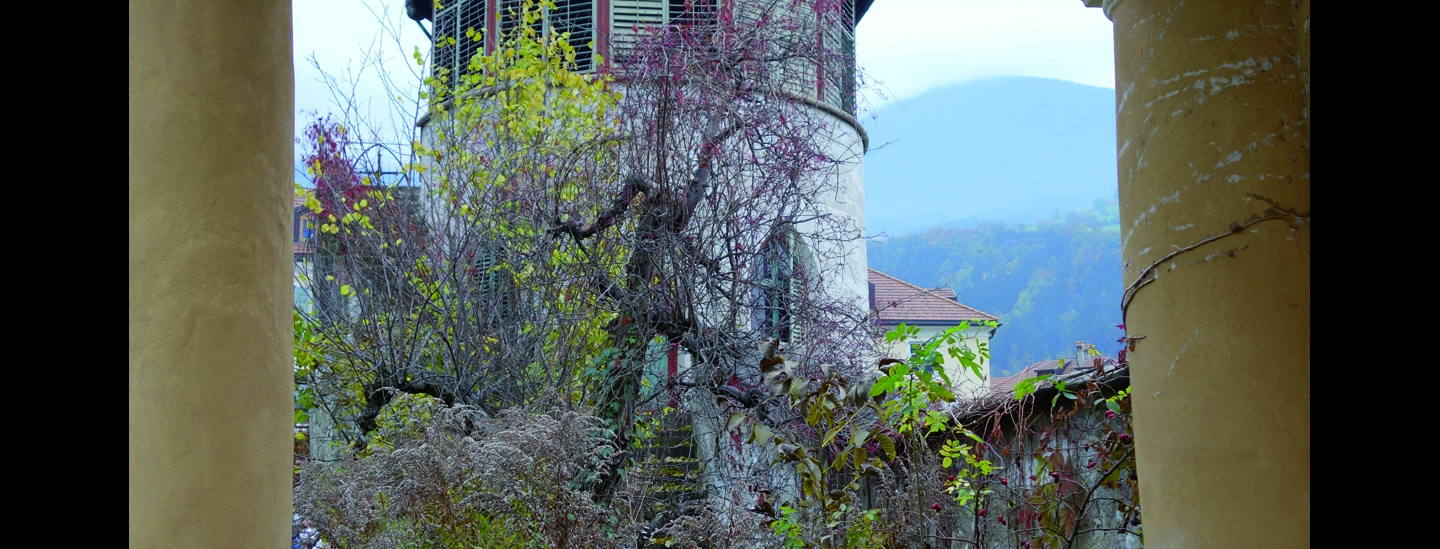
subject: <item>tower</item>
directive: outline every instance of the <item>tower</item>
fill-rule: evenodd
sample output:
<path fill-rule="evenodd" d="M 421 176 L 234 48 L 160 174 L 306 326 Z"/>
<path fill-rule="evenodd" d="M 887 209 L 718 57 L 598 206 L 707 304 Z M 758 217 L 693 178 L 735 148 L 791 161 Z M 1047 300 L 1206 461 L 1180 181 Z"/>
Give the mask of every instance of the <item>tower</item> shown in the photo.
<path fill-rule="evenodd" d="M 808 49 L 805 55 L 780 62 L 786 75 L 778 89 L 757 90 L 772 100 L 799 102 L 817 120 L 826 155 L 834 164 L 816 176 L 827 180 L 816 214 L 850 220 L 845 236 L 817 240 L 800 237 L 785 243 L 786 275 L 820 268 L 829 271 L 825 284 L 830 292 L 847 297 L 857 310 L 868 310 L 863 161 L 869 139 L 856 117 L 855 27 L 874 0 L 845 0 L 837 9 L 819 12 L 816 7 L 829 4 L 812 0 L 554 0 L 535 27 L 540 33 L 562 33 L 576 54 L 573 71 L 588 74 L 605 71 L 621 75 L 640 41 L 669 27 L 729 21 L 741 29 L 780 12 L 811 23 L 797 28 L 785 38 Z M 513 31 L 525 0 L 453 0 L 434 9 L 432 69 L 446 68 L 452 76 L 469 72 L 469 59 L 478 52 L 493 52 L 499 36 Z M 797 224 L 795 235 L 815 234 L 815 222 Z M 421 119 L 422 135 L 430 135 L 428 114 Z M 483 38 L 472 40 L 470 30 L 479 31 Z M 446 37 L 457 39 L 455 44 L 448 44 Z"/>

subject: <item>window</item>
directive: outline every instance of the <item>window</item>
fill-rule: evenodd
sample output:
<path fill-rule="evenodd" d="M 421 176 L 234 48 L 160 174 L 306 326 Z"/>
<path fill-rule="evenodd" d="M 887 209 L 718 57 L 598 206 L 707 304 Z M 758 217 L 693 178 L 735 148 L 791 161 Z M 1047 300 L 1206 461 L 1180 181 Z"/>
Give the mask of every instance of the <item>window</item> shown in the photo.
<path fill-rule="evenodd" d="M 821 77 L 818 82 L 819 100 L 836 107 L 852 116 L 856 115 L 855 92 L 856 87 L 854 0 L 845 0 L 840 7 L 840 12 L 832 18 L 822 21 L 821 38 L 823 46 L 832 56 L 826 67 L 821 67 Z"/>
<path fill-rule="evenodd" d="M 784 235 L 770 239 L 763 248 L 759 257 L 754 318 L 755 329 L 765 338 L 774 338 L 784 342 L 789 342 L 791 338 L 791 319 L 790 314 L 791 286 L 793 274 L 793 260 L 788 239 Z"/>
<path fill-rule="evenodd" d="M 593 68 L 594 53 L 592 44 L 595 39 L 594 6 L 591 0 L 555 0 L 555 8 L 547 15 L 548 32 L 567 34 L 566 42 L 573 48 L 575 66 L 572 70 L 579 72 L 590 72 Z"/>
<path fill-rule="evenodd" d="M 668 24 L 700 24 L 714 20 L 716 13 L 715 0 L 668 0 Z"/>
<path fill-rule="evenodd" d="M 436 69 L 445 68 L 450 70 L 450 86 L 456 85 L 459 75 L 468 72 L 469 61 L 476 53 L 493 49 L 495 42 L 488 25 L 493 17 L 498 23 L 496 30 L 503 35 L 510 35 L 519 23 L 524 0 L 499 0 L 495 6 L 489 5 L 498 0 L 452 0 L 435 17 L 435 38 L 448 37 L 456 40 L 455 45 L 439 44 L 434 45 L 433 65 Z M 593 68 L 593 49 L 590 45 L 595 38 L 594 8 L 595 0 L 554 0 L 555 7 L 547 11 L 535 28 L 542 36 L 547 32 L 565 33 L 569 36 L 566 40 L 575 52 L 575 72 L 590 72 Z M 484 40 L 479 42 L 466 34 L 469 29 L 485 33 Z"/>
<path fill-rule="evenodd" d="M 514 294 L 508 273 L 504 267 L 501 251 L 497 245 L 480 246 L 474 253 L 475 259 L 473 270 L 475 284 L 471 300 L 477 307 L 477 314 L 482 324 L 497 326 L 514 315 Z"/>
<path fill-rule="evenodd" d="M 294 208 L 294 220 L 292 238 L 292 243 L 297 244 L 302 244 L 307 243 L 314 238 L 315 228 L 315 222 L 314 215 L 306 206 L 302 206 Z"/>
<path fill-rule="evenodd" d="M 611 0 L 609 43 L 611 58 L 623 63 L 643 33 L 652 32 L 665 25 L 687 25 L 704 24 L 715 20 L 718 10 L 718 0 Z"/>
<path fill-rule="evenodd" d="M 466 72 L 470 60 L 485 44 L 467 35 L 467 30 L 472 29 L 478 32 L 487 30 L 487 4 L 489 0 L 451 0 L 434 18 L 434 36 L 438 39 L 443 37 L 456 39 L 455 45 L 438 44 L 434 47 L 433 64 L 436 73 L 441 67 L 450 70 L 449 82 L 452 87 L 458 82 L 458 76 Z"/>

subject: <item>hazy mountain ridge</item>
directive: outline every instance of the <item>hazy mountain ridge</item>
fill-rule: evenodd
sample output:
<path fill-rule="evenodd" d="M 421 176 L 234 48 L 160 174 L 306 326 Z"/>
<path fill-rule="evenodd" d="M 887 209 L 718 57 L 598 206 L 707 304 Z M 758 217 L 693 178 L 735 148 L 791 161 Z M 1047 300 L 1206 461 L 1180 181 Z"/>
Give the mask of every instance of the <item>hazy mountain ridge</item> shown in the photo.
<path fill-rule="evenodd" d="M 968 82 L 941 88 L 883 108 L 865 122 L 873 150 L 865 158 L 867 233 L 888 235 L 869 244 L 869 266 L 923 287 L 955 288 L 961 302 L 1000 317 L 1002 325 L 992 343 L 993 375 L 1008 375 L 1039 360 L 1072 354 L 1077 339 L 1096 344 L 1103 353 L 1113 356 L 1118 349 L 1121 279 L 1113 90 L 1042 78 L 1008 77 Z"/>
<path fill-rule="evenodd" d="M 1114 198 L 1116 188 L 1114 90 L 1057 80 L 1028 77 L 1001 77 L 967 82 L 931 90 L 919 96 L 885 106 L 863 121 L 873 146 L 865 159 L 867 233 L 893 236 L 939 226 L 973 226 L 982 221 L 1030 222 L 1089 207 L 1096 198 Z"/>

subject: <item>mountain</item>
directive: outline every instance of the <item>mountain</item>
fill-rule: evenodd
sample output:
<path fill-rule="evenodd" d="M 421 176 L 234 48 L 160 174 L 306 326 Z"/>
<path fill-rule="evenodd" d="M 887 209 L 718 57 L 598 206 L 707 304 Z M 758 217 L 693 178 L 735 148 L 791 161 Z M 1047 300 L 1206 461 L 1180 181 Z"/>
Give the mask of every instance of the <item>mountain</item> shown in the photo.
<path fill-rule="evenodd" d="M 884 232 L 892 236 L 939 226 L 973 226 L 985 221 L 1030 222 L 1089 207 L 1096 198 L 1114 198 L 1117 192 L 1115 90 L 1050 79 L 1027 77 L 1004 77 L 966 82 L 932 90 L 916 97 L 887 105 L 863 120 L 872 146 L 865 158 L 867 232 L 872 235 Z"/>

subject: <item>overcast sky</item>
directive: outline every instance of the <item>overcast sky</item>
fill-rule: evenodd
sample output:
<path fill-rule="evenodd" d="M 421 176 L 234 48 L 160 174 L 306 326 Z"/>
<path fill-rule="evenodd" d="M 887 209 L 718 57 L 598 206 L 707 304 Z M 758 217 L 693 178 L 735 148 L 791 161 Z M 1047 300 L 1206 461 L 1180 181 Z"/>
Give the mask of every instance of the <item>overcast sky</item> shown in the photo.
<path fill-rule="evenodd" d="M 881 82 L 890 102 L 912 97 L 932 88 L 985 77 L 1014 75 L 1053 78 L 1114 89 L 1113 34 L 1112 25 L 1099 8 L 1085 8 L 1081 0 L 876 0 L 857 28 L 857 58 L 859 66 L 874 80 Z M 886 101 L 872 96 L 872 106 L 879 107 Z"/>
<path fill-rule="evenodd" d="M 1114 87 L 1112 26 L 1099 8 L 1085 8 L 1080 0 L 876 0 L 857 29 L 857 61 L 874 81 L 883 85 L 885 98 L 872 94 L 869 101 L 872 108 L 914 96 L 932 88 L 990 76 L 1017 75 L 1054 78 L 1110 88 Z M 365 51 L 374 44 L 387 54 L 387 67 L 396 75 L 408 70 L 409 51 L 429 46 L 418 26 L 404 16 L 404 0 L 295 0 L 293 4 L 297 133 L 310 118 L 307 111 L 336 111 L 330 92 L 308 60 L 312 54 L 329 73 L 360 72 Z M 372 115 L 388 116 L 383 89 L 371 67 L 362 73 L 356 96 L 368 99 Z M 371 7 L 395 21 L 400 41 L 380 37 L 381 28 Z"/>

